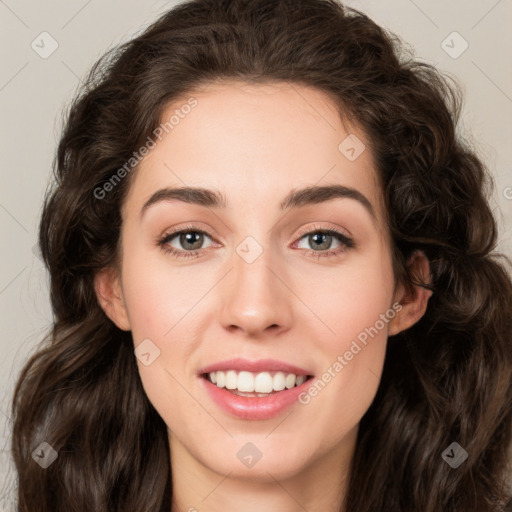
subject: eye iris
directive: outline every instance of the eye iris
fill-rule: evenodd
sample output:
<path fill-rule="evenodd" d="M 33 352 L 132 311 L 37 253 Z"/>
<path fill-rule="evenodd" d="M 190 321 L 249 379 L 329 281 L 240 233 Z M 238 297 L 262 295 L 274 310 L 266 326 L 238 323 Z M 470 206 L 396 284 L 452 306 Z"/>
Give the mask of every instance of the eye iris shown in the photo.
<path fill-rule="evenodd" d="M 199 249 L 202 244 L 204 236 L 202 233 L 192 231 L 190 232 L 182 233 L 180 236 L 180 242 L 183 248 L 187 248 L 192 250 Z M 197 246 L 191 247 L 187 247 L 186 243 L 191 243 L 192 245 L 197 244 Z M 194 243 L 193 238 L 198 236 L 198 239 Z"/>
<path fill-rule="evenodd" d="M 314 234 L 309 236 L 310 240 L 315 240 L 315 242 L 313 245 L 314 248 L 326 249 L 329 248 L 331 244 L 330 244 L 332 236 L 326 233 L 316 233 Z M 319 235 L 322 239 L 323 240 L 319 243 L 321 244 L 316 245 L 317 238 Z M 324 242 L 326 237 L 327 237 L 328 241 L 328 243 Z M 326 245 L 323 248 L 322 245 Z"/>

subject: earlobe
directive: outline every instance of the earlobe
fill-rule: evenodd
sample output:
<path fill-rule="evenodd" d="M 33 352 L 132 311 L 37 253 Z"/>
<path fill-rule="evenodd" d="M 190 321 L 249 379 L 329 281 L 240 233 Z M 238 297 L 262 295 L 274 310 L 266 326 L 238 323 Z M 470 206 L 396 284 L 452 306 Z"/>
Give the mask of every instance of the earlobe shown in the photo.
<path fill-rule="evenodd" d="M 115 323 L 118 328 L 127 331 L 131 329 L 129 318 L 125 303 L 118 272 L 114 269 L 110 267 L 103 269 L 97 273 L 94 279 L 94 286 L 97 298 L 100 305 L 107 316 Z"/>
<path fill-rule="evenodd" d="M 388 335 L 391 336 L 403 331 L 410 327 L 420 320 L 426 311 L 429 299 L 433 292 L 430 290 L 418 285 L 413 285 L 409 291 L 406 286 L 400 285 L 395 295 L 395 300 L 400 304 L 401 308 L 393 319 L 389 323 Z M 426 284 L 431 284 L 430 267 L 428 259 L 422 251 L 418 250 L 413 253 L 407 263 L 410 270 L 410 274 L 414 276 L 416 280 Z"/>

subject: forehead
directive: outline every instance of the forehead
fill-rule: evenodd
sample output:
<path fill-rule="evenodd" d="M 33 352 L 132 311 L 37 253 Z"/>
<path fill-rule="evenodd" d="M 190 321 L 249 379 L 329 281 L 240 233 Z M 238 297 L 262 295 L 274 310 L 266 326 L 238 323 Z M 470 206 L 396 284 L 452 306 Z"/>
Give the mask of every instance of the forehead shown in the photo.
<path fill-rule="evenodd" d="M 311 185 L 338 184 L 357 189 L 369 199 L 378 214 L 382 209 L 381 193 L 368 139 L 358 127 L 343 121 L 334 100 L 322 91 L 311 87 L 283 82 L 260 84 L 232 81 L 207 84 L 172 102 L 162 111 L 161 126 L 168 128 L 140 164 L 135 174 L 125 205 L 141 207 L 150 195 L 162 187 L 198 186 L 221 190 L 227 199 L 228 207 L 261 208 L 262 203 L 277 208 L 291 189 Z"/>

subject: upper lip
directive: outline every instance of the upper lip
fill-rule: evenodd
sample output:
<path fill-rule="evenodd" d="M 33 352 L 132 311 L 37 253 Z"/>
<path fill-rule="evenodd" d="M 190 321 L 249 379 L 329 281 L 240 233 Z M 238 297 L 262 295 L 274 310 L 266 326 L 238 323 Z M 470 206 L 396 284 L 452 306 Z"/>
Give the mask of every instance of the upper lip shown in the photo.
<path fill-rule="evenodd" d="M 205 374 L 217 371 L 225 371 L 229 370 L 242 371 L 257 373 L 265 371 L 281 371 L 285 373 L 290 373 L 298 376 L 303 375 L 305 376 L 312 375 L 312 372 L 285 362 L 273 359 L 248 360 L 241 358 L 237 358 L 229 360 L 221 361 L 207 366 L 199 370 L 199 374 Z"/>

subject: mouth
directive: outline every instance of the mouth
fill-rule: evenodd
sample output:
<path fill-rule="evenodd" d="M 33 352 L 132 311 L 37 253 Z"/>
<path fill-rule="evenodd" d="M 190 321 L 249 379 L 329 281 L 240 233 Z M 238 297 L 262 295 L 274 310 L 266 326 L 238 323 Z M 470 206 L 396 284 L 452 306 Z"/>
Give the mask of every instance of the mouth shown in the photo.
<path fill-rule="evenodd" d="M 283 391 L 292 389 L 300 386 L 313 378 L 313 375 L 292 373 L 280 371 L 263 371 L 259 372 L 241 371 L 232 369 L 224 371 L 214 371 L 207 373 L 202 373 L 201 377 L 217 387 L 225 390 L 235 395 L 243 397 L 263 398 L 278 394 Z"/>
<path fill-rule="evenodd" d="M 288 409 L 295 406 L 299 400 L 299 396 L 306 391 L 313 382 L 314 374 L 310 369 L 305 369 L 291 364 L 285 360 L 269 359 L 250 360 L 242 358 L 235 358 L 214 363 L 200 369 L 197 375 L 204 385 L 204 390 L 209 398 L 223 411 L 230 416 L 243 420 L 267 420 L 281 415 Z"/>

